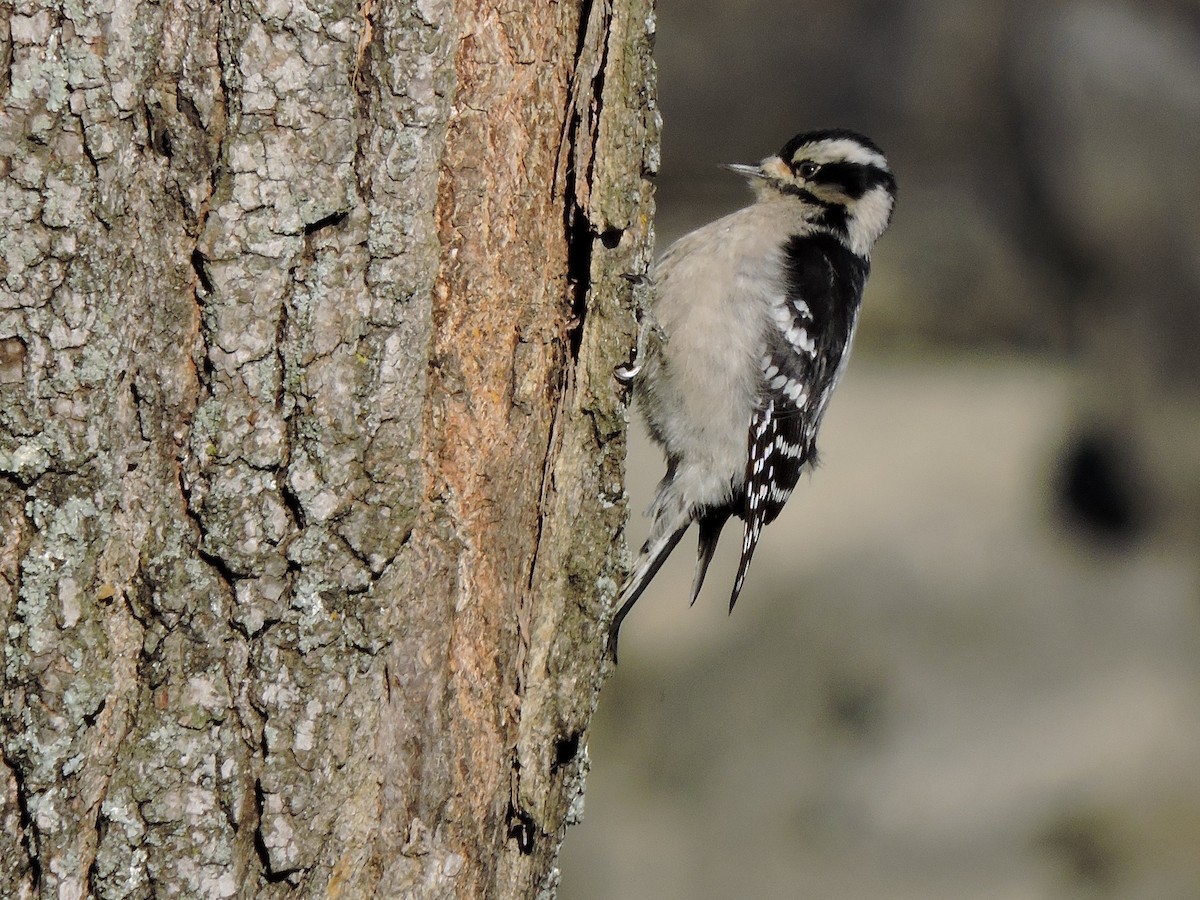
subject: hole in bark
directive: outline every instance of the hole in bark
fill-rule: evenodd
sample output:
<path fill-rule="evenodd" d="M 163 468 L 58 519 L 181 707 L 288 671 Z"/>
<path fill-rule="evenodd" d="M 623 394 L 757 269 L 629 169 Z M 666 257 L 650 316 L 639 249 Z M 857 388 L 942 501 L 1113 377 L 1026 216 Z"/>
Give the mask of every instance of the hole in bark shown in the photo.
<path fill-rule="evenodd" d="M 337 211 L 304 226 L 303 230 L 304 236 L 310 236 L 323 229 L 341 225 L 348 217 L 348 211 Z"/>
<path fill-rule="evenodd" d="M 530 855 L 533 851 L 536 829 L 532 816 L 527 812 L 510 804 L 508 812 L 509 829 L 508 836 L 516 841 L 519 851 L 524 855 Z"/>
<path fill-rule="evenodd" d="M 149 146 L 155 152 L 169 160 L 172 156 L 172 136 L 160 113 L 147 105 L 144 109 Z"/>
<path fill-rule="evenodd" d="M 98 708 L 91 713 L 82 715 L 83 721 L 87 727 L 94 727 L 99 717 L 106 707 L 107 698 L 102 698 Z"/>
<path fill-rule="evenodd" d="M 153 146 L 156 151 L 168 159 L 172 157 L 172 138 L 170 132 L 164 128 L 155 134 Z"/>
<path fill-rule="evenodd" d="M 269 883 L 278 883 L 288 881 L 291 876 L 300 870 L 297 869 L 285 869 L 277 872 L 273 870 L 270 858 L 270 854 L 265 842 L 263 831 L 263 813 L 265 805 L 265 796 L 260 779 L 255 780 L 255 797 L 258 819 L 254 832 L 254 842 L 255 850 L 263 870 L 265 880 Z"/>
<path fill-rule="evenodd" d="M 190 98 L 181 92 L 181 86 L 177 88 L 176 97 L 176 104 L 179 111 L 188 121 L 192 125 L 198 129 L 204 130 L 203 120 L 198 109 Z"/>
<path fill-rule="evenodd" d="M 87 880 L 85 887 L 86 895 L 90 897 L 95 895 L 95 887 L 99 878 L 98 856 L 92 862 L 88 869 Z M 103 838 L 101 835 L 98 841 L 98 845 L 102 842 Z"/>
<path fill-rule="evenodd" d="M 579 208 L 573 206 L 568 214 L 567 233 L 567 277 L 571 292 L 572 312 L 572 324 L 567 333 L 571 358 L 578 360 L 587 308 L 586 301 L 590 284 L 592 249 L 592 234 L 585 215 Z"/>
<path fill-rule="evenodd" d="M 600 238 L 602 245 L 607 249 L 614 249 L 618 247 L 624 232 L 620 229 L 608 229 L 601 233 Z"/>
<path fill-rule="evenodd" d="M 284 473 L 278 473 L 276 477 L 277 486 L 281 497 L 298 529 L 306 528 L 307 523 L 307 517 L 300 498 L 295 494 Z"/>
<path fill-rule="evenodd" d="M 579 752 L 581 741 L 581 733 L 574 732 L 569 735 L 557 739 L 555 743 L 555 768 L 561 768 L 575 759 Z"/>
<path fill-rule="evenodd" d="M 575 51 L 575 60 L 579 59 L 586 45 L 588 25 L 593 5 L 593 0 L 585 0 L 580 10 L 579 26 Z"/>
<path fill-rule="evenodd" d="M 92 897 L 98 893 L 96 887 L 100 880 L 99 860 L 101 852 L 97 853 L 88 869 L 85 887 L 85 896 Z M 98 849 L 103 847 L 109 826 L 109 821 L 102 812 L 97 815 L 95 828 L 96 832 L 96 845 Z"/>
<path fill-rule="evenodd" d="M 203 255 L 198 248 L 193 250 L 191 257 L 191 263 L 193 268 L 202 287 L 206 293 L 212 293 L 214 289 L 213 284 L 207 271 L 207 263 Z"/>
<path fill-rule="evenodd" d="M 15 796 L 18 814 L 18 821 L 21 833 L 20 844 L 25 853 L 29 867 L 29 873 L 35 895 L 39 894 L 42 883 L 42 868 L 33 839 L 33 822 L 29 807 L 27 790 L 22 771 L 5 755 L 4 761 L 15 781 Z"/>

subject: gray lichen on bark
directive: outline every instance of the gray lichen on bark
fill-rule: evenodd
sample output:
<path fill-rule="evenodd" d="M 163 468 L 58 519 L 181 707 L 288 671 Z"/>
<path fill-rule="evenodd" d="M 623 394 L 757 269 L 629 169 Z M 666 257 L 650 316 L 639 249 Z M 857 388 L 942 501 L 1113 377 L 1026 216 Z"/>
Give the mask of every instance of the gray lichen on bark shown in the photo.
<path fill-rule="evenodd" d="M 579 798 L 588 723 L 602 676 L 602 623 L 619 574 L 624 409 L 609 375 L 631 339 L 630 288 L 619 275 L 646 268 L 655 141 L 650 2 L 555 4 L 408 2 L 29 2 L 8 5 L 0 52 L 0 416 L 0 617 L 4 621 L 4 799 L 0 889 L 6 896 L 520 896 L 552 892 L 557 848 Z"/>

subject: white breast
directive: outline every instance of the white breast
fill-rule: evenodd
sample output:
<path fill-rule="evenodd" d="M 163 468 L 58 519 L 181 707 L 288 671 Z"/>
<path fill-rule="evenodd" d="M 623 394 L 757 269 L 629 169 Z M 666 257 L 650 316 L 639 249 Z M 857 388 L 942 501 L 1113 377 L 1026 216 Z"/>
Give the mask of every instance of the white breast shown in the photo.
<path fill-rule="evenodd" d="M 716 221 L 682 238 L 665 253 L 656 270 L 653 314 L 666 342 L 648 362 L 640 404 L 653 432 L 661 438 L 668 457 L 680 463 L 674 479 L 689 501 L 707 504 L 724 501 L 743 480 L 747 454 L 747 434 L 759 390 L 763 336 L 772 309 L 784 295 L 782 246 L 788 235 L 804 227 L 794 203 L 759 203 Z"/>

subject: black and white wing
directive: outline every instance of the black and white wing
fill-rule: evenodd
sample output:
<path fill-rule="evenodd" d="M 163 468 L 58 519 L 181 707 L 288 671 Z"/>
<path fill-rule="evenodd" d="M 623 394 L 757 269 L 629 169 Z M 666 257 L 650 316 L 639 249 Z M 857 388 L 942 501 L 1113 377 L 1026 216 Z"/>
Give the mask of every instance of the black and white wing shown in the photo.
<path fill-rule="evenodd" d="M 816 435 L 826 406 L 847 359 L 870 263 L 829 234 L 792 237 L 784 248 L 787 278 L 785 293 L 774 306 L 762 355 L 762 400 L 749 426 L 745 490 L 740 514 L 745 523 L 739 567 L 730 601 L 731 611 L 737 600 L 763 527 L 775 519 L 790 496 L 805 466 L 816 459 Z"/>

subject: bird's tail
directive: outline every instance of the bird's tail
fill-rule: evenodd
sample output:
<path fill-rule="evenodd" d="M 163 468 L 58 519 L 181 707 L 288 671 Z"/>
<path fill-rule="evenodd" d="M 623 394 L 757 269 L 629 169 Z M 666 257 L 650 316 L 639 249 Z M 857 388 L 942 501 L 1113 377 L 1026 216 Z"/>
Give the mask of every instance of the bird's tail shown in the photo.
<path fill-rule="evenodd" d="M 690 603 L 694 605 L 704 582 L 707 571 L 716 549 L 721 531 L 731 514 L 727 506 L 708 513 L 699 520 L 699 535 L 697 565 L 694 578 Z"/>
<path fill-rule="evenodd" d="M 616 599 L 621 605 L 614 617 L 609 631 L 608 651 L 615 663 L 617 658 L 617 646 L 619 629 L 625 617 L 654 577 L 684 534 L 691 521 L 687 511 L 681 508 L 671 510 L 660 506 L 650 535 L 640 552 L 632 570 Z"/>
<path fill-rule="evenodd" d="M 729 603 L 729 611 L 732 612 L 743 587 L 746 575 L 754 554 L 764 521 L 760 515 L 748 519 L 745 524 L 744 529 L 743 541 L 739 565 Z"/>

